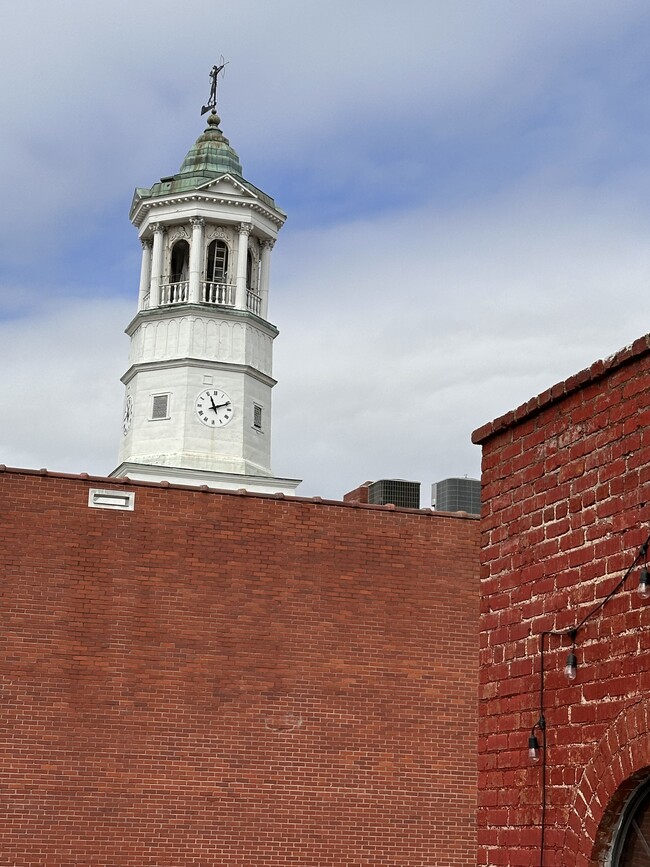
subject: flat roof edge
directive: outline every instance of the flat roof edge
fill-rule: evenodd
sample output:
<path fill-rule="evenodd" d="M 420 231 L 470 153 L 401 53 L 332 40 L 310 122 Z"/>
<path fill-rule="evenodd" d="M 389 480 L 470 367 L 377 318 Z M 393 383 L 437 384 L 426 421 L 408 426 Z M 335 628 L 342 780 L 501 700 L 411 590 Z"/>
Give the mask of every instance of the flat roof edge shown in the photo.
<path fill-rule="evenodd" d="M 386 512 L 406 513 L 423 517 L 440 517 L 475 521 L 479 520 L 479 516 L 463 512 L 443 512 L 428 508 L 417 509 L 397 507 L 393 505 L 379 505 L 328 499 L 317 496 L 311 497 L 298 496 L 290 494 L 253 492 L 242 489 L 237 490 L 212 488 L 204 485 L 173 484 L 165 481 L 159 482 L 132 479 L 128 477 L 117 477 L 97 476 L 86 473 L 67 473 L 47 470 L 46 468 L 34 469 L 10 467 L 0 463 L 0 474 L 10 474 L 87 482 L 104 486 L 160 488 L 223 496 L 259 498 L 274 500 L 282 500 L 288 503 L 301 503 Z"/>

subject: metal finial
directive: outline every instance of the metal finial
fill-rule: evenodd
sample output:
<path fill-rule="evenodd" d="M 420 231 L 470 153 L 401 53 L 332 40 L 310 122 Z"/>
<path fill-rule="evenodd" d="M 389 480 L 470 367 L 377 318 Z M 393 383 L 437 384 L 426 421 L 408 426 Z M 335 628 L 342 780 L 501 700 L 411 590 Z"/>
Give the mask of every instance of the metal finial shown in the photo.
<path fill-rule="evenodd" d="M 201 116 L 211 110 L 215 112 L 216 110 L 217 92 L 217 87 L 218 75 L 223 72 L 224 69 L 227 64 L 224 60 L 223 56 L 220 57 L 220 65 L 213 66 L 210 73 L 211 85 L 209 98 L 207 102 L 201 109 Z"/>

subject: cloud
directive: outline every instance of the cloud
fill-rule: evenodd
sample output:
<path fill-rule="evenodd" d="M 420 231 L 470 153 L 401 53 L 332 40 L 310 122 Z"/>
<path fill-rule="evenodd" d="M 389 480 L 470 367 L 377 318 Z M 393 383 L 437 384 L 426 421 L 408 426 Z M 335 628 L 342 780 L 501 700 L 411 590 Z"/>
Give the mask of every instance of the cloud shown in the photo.
<path fill-rule="evenodd" d="M 15 8 L 7 25 L 0 69 L 3 82 L 3 151 L 11 156 L 3 174 L 4 189 L 14 206 L 0 216 L 0 226 L 13 234 L 2 255 L 10 257 L 25 235 L 11 226 L 25 217 L 37 229 L 48 228 L 44 239 L 65 237 L 64 228 L 121 201 L 127 208 L 132 189 L 176 170 L 200 126 L 197 109 L 207 93 L 207 73 L 217 50 L 228 54 L 227 78 L 220 84 L 225 128 L 244 156 L 244 167 L 262 181 L 281 181 L 277 195 L 297 177 L 321 196 L 335 173 L 347 173 L 348 186 L 361 176 L 358 189 L 368 196 L 379 180 L 377 171 L 400 167 L 426 185 L 431 169 L 420 149 L 458 152 L 460 136 L 480 136 L 484 144 L 504 145 L 504 133 L 526 122 L 547 128 L 539 110 L 562 120 L 556 131 L 580 122 L 585 104 L 597 110 L 597 93 L 609 93 L 597 76 L 604 71 L 629 91 L 641 48 L 631 32 L 650 17 L 643 4 L 592 2 L 525 4 L 504 0 L 489 4 L 468 0 L 429 3 L 416 0 L 402 4 L 398 15 L 393 2 L 306 3 L 287 0 L 264 3 L 197 0 L 192 6 L 192 38 L 187 38 L 177 5 L 166 0 L 84 5 L 64 0 L 54 6 L 33 1 Z M 626 50 L 607 53 L 602 46 L 623 44 Z M 593 53 L 597 50 L 600 61 L 593 72 Z M 646 84 L 637 78 L 636 93 Z M 223 46 L 215 48 L 215 32 Z"/>
<path fill-rule="evenodd" d="M 106 474 L 117 465 L 122 397 L 122 388 L 119 378 L 126 368 L 128 346 L 123 330 L 133 313 L 132 305 L 121 300 L 58 302 L 44 301 L 26 317 L 0 321 L 0 345 L 2 349 L 2 378 L 3 410 L 0 420 L 0 460 L 9 466 L 42 467 L 58 471 Z"/>
<path fill-rule="evenodd" d="M 104 473 L 117 461 L 127 342 L 121 331 L 135 311 L 140 249 L 126 218 L 133 190 L 177 169 L 203 125 L 197 110 L 207 95 L 209 68 L 222 52 L 230 62 L 219 88 L 223 128 L 242 158 L 245 176 L 275 197 L 290 217 L 273 252 L 271 316 L 282 331 L 276 346 L 273 465 L 277 474 L 305 477 L 303 493 L 337 497 L 366 479 L 397 476 L 428 482 L 452 475 L 478 475 L 480 452 L 468 442 L 471 430 L 643 333 L 649 268 L 650 195 L 647 48 L 650 11 L 640 0 L 522 3 L 517 0 L 426 0 L 341 2 L 195 0 L 188 23 L 170 0 L 80 5 L 72 0 L 51 4 L 27 0 L 7 20 L 0 71 L 3 100 L 0 231 L 0 360 L 3 372 L 0 462 Z"/>
<path fill-rule="evenodd" d="M 453 475 L 478 476 L 480 454 L 470 443 L 471 430 L 636 338 L 650 271 L 650 257 L 644 242 L 650 219 L 625 212 L 625 204 L 606 197 L 529 190 L 521 199 L 496 200 L 445 218 L 425 209 L 398 219 L 386 217 L 325 232 L 295 233 L 275 272 L 276 297 L 273 312 L 282 329 L 277 348 L 276 471 L 292 475 L 296 464 L 310 468 L 307 489 L 336 497 L 345 492 L 335 487 L 347 476 L 350 489 L 367 478 L 405 477 L 427 482 Z"/>

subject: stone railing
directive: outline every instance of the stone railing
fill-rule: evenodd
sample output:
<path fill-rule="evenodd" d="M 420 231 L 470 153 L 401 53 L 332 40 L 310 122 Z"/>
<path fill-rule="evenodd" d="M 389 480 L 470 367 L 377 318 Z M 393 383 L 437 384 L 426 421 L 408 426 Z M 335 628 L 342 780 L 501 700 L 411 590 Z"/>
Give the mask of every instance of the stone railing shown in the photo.
<path fill-rule="evenodd" d="M 235 305 L 235 284 L 206 281 L 202 283 L 201 301 L 205 303 L 234 307 Z"/>
<path fill-rule="evenodd" d="M 165 305 L 185 303 L 189 300 L 189 281 L 182 281 L 180 282 L 162 284 L 160 288 L 160 304 Z"/>
<path fill-rule="evenodd" d="M 247 309 L 255 314 L 260 315 L 261 299 L 259 295 L 254 292 L 247 290 Z"/>
<path fill-rule="evenodd" d="M 235 307 L 236 303 L 236 288 L 235 284 L 210 281 L 203 281 L 201 284 L 200 303 L 204 303 L 218 306 Z M 160 306 L 174 305 L 189 302 L 189 280 L 171 283 L 161 283 L 160 288 Z M 261 297 L 253 291 L 246 290 L 246 309 L 258 316 L 261 312 Z M 150 305 L 149 293 L 143 300 L 143 308 L 147 309 Z"/>

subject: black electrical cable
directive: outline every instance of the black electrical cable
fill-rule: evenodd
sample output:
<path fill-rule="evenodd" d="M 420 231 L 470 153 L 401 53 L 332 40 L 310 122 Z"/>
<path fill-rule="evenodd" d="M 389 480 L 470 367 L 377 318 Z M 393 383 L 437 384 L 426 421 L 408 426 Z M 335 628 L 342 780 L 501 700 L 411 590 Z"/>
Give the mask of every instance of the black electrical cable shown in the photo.
<path fill-rule="evenodd" d="M 546 636 L 554 636 L 570 638 L 574 644 L 578 633 L 582 628 L 597 612 L 601 610 L 612 597 L 623 585 L 633 570 L 642 559 L 647 559 L 650 538 L 650 534 L 640 548 L 631 564 L 615 587 L 572 628 L 568 630 L 558 631 L 554 630 L 544 631 L 540 634 L 540 669 L 539 692 L 539 718 L 532 730 L 531 736 L 538 727 L 542 735 L 541 776 L 540 849 L 539 866 L 544 867 L 546 819 L 547 759 L 546 724 L 544 702 L 544 664 L 545 642 Z"/>

